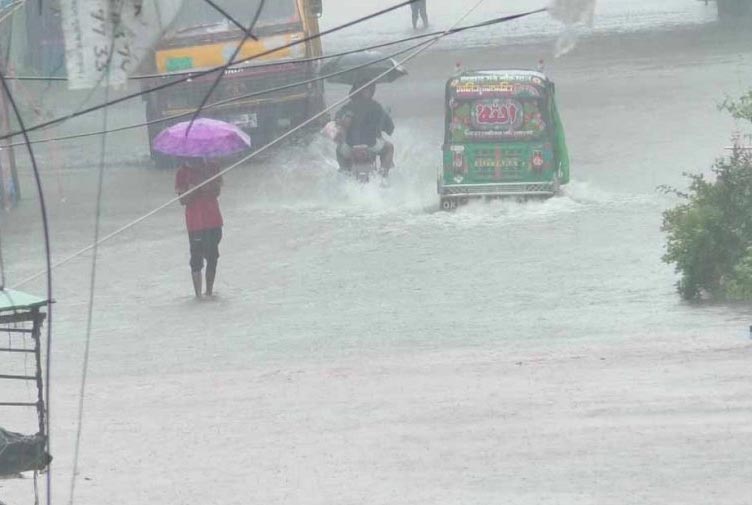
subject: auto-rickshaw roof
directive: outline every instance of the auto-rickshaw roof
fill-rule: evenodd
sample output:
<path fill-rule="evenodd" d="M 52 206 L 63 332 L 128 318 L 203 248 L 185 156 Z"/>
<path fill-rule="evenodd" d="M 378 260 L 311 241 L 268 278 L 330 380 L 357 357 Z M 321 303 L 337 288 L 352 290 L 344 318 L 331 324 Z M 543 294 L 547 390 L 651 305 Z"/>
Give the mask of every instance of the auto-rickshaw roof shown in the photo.
<path fill-rule="evenodd" d="M 542 72 L 529 70 L 515 70 L 488 70 L 463 72 L 450 78 L 447 83 L 447 98 L 462 98 L 466 99 L 475 98 L 514 96 L 542 97 L 548 95 L 552 90 L 553 83 Z"/>
<path fill-rule="evenodd" d="M 453 80 L 466 81 L 503 81 L 536 82 L 546 83 L 551 82 L 546 75 L 539 71 L 518 69 L 508 69 L 506 70 L 488 70 L 466 71 L 459 74 L 449 79 L 450 84 Z"/>

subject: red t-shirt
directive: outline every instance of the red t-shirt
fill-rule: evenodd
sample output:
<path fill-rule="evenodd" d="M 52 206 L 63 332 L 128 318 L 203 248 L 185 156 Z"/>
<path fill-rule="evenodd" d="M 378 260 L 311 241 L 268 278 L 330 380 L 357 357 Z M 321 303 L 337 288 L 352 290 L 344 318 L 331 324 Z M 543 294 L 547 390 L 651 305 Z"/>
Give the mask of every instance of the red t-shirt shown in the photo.
<path fill-rule="evenodd" d="M 222 181 L 219 177 L 186 197 L 185 208 L 186 225 L 188 232 L 199 231 L 223 226 L 223 220 L 219 209 L 218 198 Z M 186 192 L 193 186 L 197 186 L 210 177 L 218 173 L 218 168 L 214 166 L 209 166 L 205 168 L 190 168 L 183 165 L 176 174 L 175 189 L 179 196 Z"/>

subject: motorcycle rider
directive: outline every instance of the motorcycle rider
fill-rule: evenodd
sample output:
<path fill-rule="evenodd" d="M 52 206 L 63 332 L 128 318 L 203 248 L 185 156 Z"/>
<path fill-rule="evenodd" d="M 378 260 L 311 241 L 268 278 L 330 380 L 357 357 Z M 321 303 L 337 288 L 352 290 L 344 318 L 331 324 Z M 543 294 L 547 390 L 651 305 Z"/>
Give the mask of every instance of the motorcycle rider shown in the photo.
<path fill-rule="evenodd" d="M 354 84 L 351 90 L 351 100 L 338 111 L 335 118 L 342 131 L 337 150 L 337 158 L 341 169 L 350 169 L 352 165 L 352 146 L 367 145 L 370 151 L 380 157 L 382 170 L 385 176 L 393 166 L 394 148 L 393 144 L 382 137 L 382 131 L 391 136 L 395 127 L 391 118 L 381 105 L 373 99 L 376 86 L 372 83 L 360 91 L 355 93 L 359 89 L 363 87 L 368 81 L 360 80 Z"/>

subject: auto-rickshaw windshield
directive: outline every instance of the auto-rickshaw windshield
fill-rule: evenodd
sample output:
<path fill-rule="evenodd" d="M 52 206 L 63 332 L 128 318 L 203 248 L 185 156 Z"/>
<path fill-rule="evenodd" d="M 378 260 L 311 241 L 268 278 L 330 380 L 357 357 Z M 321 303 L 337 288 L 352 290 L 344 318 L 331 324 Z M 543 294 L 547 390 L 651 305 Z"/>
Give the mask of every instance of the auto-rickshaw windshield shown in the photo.
<path fill-rule="evenodd" d="M 225 16 L 206 2 L 197 2 L 192 1 L 184 3 L 172 26 L 174 31 L 181 32 L 196 28 L 209 27 L 229 22 Z M 270 1 L 266 0 L 256 24 L 257 27 L 269 26 L 299 22 L 300 18 L 296 0 L 278 0 Z M 220 0 L 215 3 L 241 24 L 249 27 L 262 0 Z"/>
<path fill-rule="evenodd" d="M 544 99 L 534 97 L 506 97 L 504 98 L 483 98 L 455 101 L 452 109 L 449 130 L 453 142 L 520 140 L 535 140 L 544 136 L 548 126 L 548 119 L 545 113 Z"/>

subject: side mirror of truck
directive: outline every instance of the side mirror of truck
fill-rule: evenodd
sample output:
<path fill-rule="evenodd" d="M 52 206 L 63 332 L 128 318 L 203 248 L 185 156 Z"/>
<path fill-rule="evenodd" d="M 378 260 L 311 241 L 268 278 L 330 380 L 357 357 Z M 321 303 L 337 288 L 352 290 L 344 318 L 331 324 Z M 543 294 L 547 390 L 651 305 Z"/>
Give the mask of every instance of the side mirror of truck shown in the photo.
<path fill-rule="evenodd" d="M 310 0 L 309 9 L 310 7 L 311 14 L 315 16 L 316 17 L 321 17 L 323 13 L 323 9 L 322 0 Z"/>

